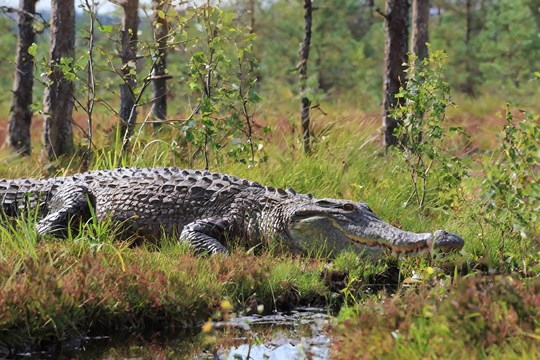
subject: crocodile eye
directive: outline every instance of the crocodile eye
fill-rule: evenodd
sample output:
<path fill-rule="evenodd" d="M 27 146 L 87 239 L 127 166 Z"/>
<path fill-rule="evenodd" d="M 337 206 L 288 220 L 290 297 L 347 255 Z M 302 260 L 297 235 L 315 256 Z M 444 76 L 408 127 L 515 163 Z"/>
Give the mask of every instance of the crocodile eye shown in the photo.
<path fill-rule="evenodd" d="M 353 211 L 355 209 L 354 205 L 350 203 L 347 203 L 342 206 L 342 208 L 343 210 L 348 211 Z"/>

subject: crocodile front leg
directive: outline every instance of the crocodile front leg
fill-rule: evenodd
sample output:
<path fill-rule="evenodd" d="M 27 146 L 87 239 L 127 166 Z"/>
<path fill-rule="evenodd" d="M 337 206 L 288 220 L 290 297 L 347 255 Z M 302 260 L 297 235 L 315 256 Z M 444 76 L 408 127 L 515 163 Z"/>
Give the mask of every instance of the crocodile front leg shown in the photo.
<path fill-rule="evenodd" d="M 225 241 L 227 233 L 231 228 L 232 223 L 230 220 L 222 218 L 208 218 L 197 220 L 184 226 L 180 236 L 180 241 L 186 241 L 195 248 L 196 253 L 208 253 L 212 254 L 219 253 L 228 253 L 227 249 L 223 244 Z"/>
<path fill-rule="evenodd" d="M 72 184 L 68 185 L 64 185 L 58 188 L 56 194 L 49 200 L 49 210 L 46 216 L 36 224 L 37 232 L 42 235 L 49 234 L 61 237 L 67 237 L 68 233 L 68 228 L 76 229 L 80 221 L 85 221 L 91 218 L 91 213 L 90 208 L 95 206 L 95 198 L 86 186 Z"/>

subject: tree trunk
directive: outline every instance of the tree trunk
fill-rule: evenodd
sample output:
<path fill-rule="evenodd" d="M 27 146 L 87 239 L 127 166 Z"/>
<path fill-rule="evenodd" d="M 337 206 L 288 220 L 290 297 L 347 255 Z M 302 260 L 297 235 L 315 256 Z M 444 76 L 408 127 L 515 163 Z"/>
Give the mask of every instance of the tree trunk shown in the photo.
<path fill-rule="evenodd" d="M 465 37 L 465 44 L 467 45 L 470 43 L 472 31 L 472 1 L 474 0 L 466 0 L 465 7 L 465 18 L 466 22 Z"/>
<path fill-rule="evenodd" d="M 135 125 L 137 114 L 135 100 L 135 95 L 134 91 L 136 87 L 136 59 L 138 35 L 137 36 L 139 19 L 138 14 L 138 10 L 139 0 L 126 0 L 119 3 L 122 6 L 124 14 L 122 21 L 122 48 L 121 52 L 122 68 L 122 73 L 124 82 L 120 87 L 120 109 L 119 113 L 121 122 L 120 127 L 122 136 L 126 141 L 130 137 Z"/>
<path fill-rule="evenodd" d="M 428 57 L 428 49 L 427 44 L 429 41 L 429 32 L 428 30 L 430 5 L 429 4 L 429 0 L 413 0 L 412 19 L 412 52 L 416 55 L 419 62 Z"/>
<path fill-rule="evenodd" d="M 152 77 L 153 93 L 153 98 L 152 115 L 154 121 L 158 121 L 153 124 L 154 130 L 158 130 L 162 125 L 160 122 L 167 120 L 167 87 L 166 83 L 167 77 L 167 41 L 169 33 L 169 28 L 167 18 L 167 13 L 169 5 L 168 0 L 153 0 L 153 19 L 154 39 L 158 46 Z"/>
<path fill-rule="evenodd" d="M 465 64 L 466 76 L 465 83 L 461 87 L 464 92 L 470 96 L 474 96 L 475 94 L 474 90 L 473 71 L 473 67 L 471 66 L 472 58 L 472 50 L 470 42 L 472 37 L 472 5 L 473 7 L 472 0 L 466 0 L 465 7 L 465 18 L 466 22 L 465 37 L 465 41 L 466 53 Z"/>
<path fill-rule="evenodd" d="M 74 149 L 73 140 L 72 119 L 74 84 L 65 77 L 59 66 L 62 58 L 69 58 L 74 59 L 75 33 L 75 9 L 73 0 L 51 0 L 50 38 L 49 62 L 50 66 L 49 84 L 46 88 L 44 94 L 44 147 L 42 155 L 52 160 L 62 155 L 72 153 Z"/>
<path fill-rule="evenodd" d="M 312 27 L 312 0 L 304 0 L 304 17 L 305 23 L 304 34 L 304 38 L 301 44 L 300 51 L 299 76 L 300 78 L 301 106 L 301 119 L 304 148 L 305 153 L 309 154 L 311 150 L 310 147 L 310 134 L 309 130 L 310 116 L 309 114 L 311 102 L 308 96 L 306 96 L 307 86 L 307 64 L 309 56 Z"/>
<path fill-rule="evenodd" d="M 247 12 L 249 13 L 250 19 L 250 34 L 251 34 L 255 32 L 255 0 L 249 0 L 248 4 L 247 5 Z"/>
<path fill-rule="evenodd" d="M 33 23 L 35 12 L 35 7 L 37 0 L 20 0 L 19 4 L 18 23 L 18 43 L 16 59 L 16 67 L 13 86 L 13 101 L 10 109 L 8 133 L 6 143 L 10 148 L 23 155 L 30 155 L 31 151 L 31 145 L 30 130 L 32 115 L 31 107 L 32 103 L 33 73 L 34 57 L 28 53 L 28 49 L 35 42 L 35 33 L 33 29 Z"/>
<path fill-rule="evenodd" d="M 530 10 L 534 18 L 538 33 L 539 31 L 540 33 L 540 0 L 527 0 L 526 3 Z"/>
<path fill-rule="evenodd" d="M 398 140 L 394 132 L 399 125 L 401 121 L 392 117 L 390 114 L 399 101 L 395 96 L 399 92 L 400 86 L 404 85 L 406 77 L 403 64 L 407 62 L 407 54 L 408 48 L 407 43 L 408 39 L 409 5 L 407 0 L 386 0 L 386 6 L 384 15 L 385 21 L 385 66 L 384 77 L 383 122 L 384 140 L 385 148 L 399 144 Z"/>

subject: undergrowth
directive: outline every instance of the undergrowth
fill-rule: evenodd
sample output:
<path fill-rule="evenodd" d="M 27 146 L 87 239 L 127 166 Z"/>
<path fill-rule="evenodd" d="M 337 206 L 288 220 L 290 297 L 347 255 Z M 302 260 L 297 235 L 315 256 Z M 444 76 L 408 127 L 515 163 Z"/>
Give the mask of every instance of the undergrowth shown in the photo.
<path fill-rule="evenodd" d="M 110 332 L 115 329 L 167 329 L 197 325 L 218 309 L 223 299 L 228 299 L 241 310 L 248 301 L 256 301 L 269 311 L 299 305 L 322 304 L 328 292 L 318 276 L 324 263 L 318 260 L 296 259 L 281 256 L 276 267 L 276 259 L 266 252 L 258 256 L 243 253 L 207 258 L 195 257 L 185 249 L 170 247 L 157 252 L 143 247 L 131 248 L 115 245 L 92 248 L 78 242 L 61 243 L 57 241 L 47 241 L 35 247 L 36 257 L 21 259 L 16 255 L 0 262 L 0 345 L 11 349 L 30 344 L 44 345 L 70 338 Z"/>
<path fill-rule="evenodd" d="M 404 290 L 400 296 L 373 298 L 357 306 L 353 315 L 335 328 L 335 359 L 369 359 L 374 358 L 397 359 L 431 359 L 444 358 L 448 359 L 517 358 L 527 358 L 538 350 L 539 330 L 540 280 L 536 278 L 525 282 L 510 276 L 494 276 L 486 277 L 474 275 L 458 279 L 450 291 L 446 286 L 422 287 L 415 287 Z"/>
<path fill-rule="evenodd" d="M 345 198 L 368 203 L 378 216 L 397 227 L 416 232 L 430 232 L 442 228 L 465 238 L 465 247 L 452 258 L 391 258 L 368 259 L 353 253 L 340 254 L 333 261 L 319 258 L 296 258 L 267 249 L 257 256 L 240 249 L 228 257 L 196 257 L 175 239 L 164 239 L 162 243 L 137 246 L 116 240 L 108 223 L 91 223 L 65 240 L 38 238 L 34 230 L 35 218 L 30 214 L 24 219 L 3 221 L 0 230 L 0 345 L 13 349 L 33 344 L 43 346 L 76 336 L 110 332 L 116 329 L 140 329 L 191 326 L 199 327 L 219 310 L 224 300 L 230 301 L 236 312 L 286 310 L 300 304 L 324 306 L 342 312 L 336 334 L 347 346 L 337 343 L 336 349 L 342 358 L 370 342 L 374 354 L 418 353 L 428 357 L 459 349 L 481 348 L 476 354 L 518 354 L 533 351 L 538 325 L 527 313 L 535 300 L 524 297 L 522 307 L 526 311 L 510 310 L 509 300 L 498 290 L 506 276 L 494 277 L 489 274 L 511 274 L 513 283 L 503 288 L 524 295 L 538 296 L 538 286 L 526 280 L 540 275 L 537 225 L 527 227 L 525 239 L 517 227 L 501 227 L 493 219 L 494 213 L 481 200 L 488 190 L 504 184 L 496 181 L 499 172 L 489 173 L 490 168 L 479 166 L 471 170 L 471 176 L 461 180 L 461 190 L 447 206 L 441 207 L 427 199 L 422 211 L 408 203 L 412 188 L 406 174 L 395 169 L 404 163 L 395 157 L 384 157 L 376 140 L 377 123 L 362 122 L 362 135 L 356 137 L 358 122 L 337 122 L 314 140 L 312 157 L 305 156 L 293 138 L 285 135 L 281 141 L 277 135 L 267 146 L 268 161 L 250 167 L 233 160 L 213 165 L 209 170 L 227 173 L 277 187 L 288 188 L 319 197 Z M 177 151 L 177 144 L 142 132 L 120 163 L 125 166 L 190 166 Z M 77 171 L 77 162 L 71 161 L 71 169 L 51 168 L 39 171 L 28 162 L 10 158 L 0 169 L 2 177 L 62 175 Z M 113 150 L 105 148 L 96 154 L 92 169 L 115 168 L 117 157 Z M 506 139 L 508 147 L 519 148 L 520 154 L 534 150 L 527 141 Z M 510 211 L 521 210 L 503 197 L 493 197 L 499 212 L 507 205 Z M 463 327 L 474 326 L 467 336 L 451 336 L 455 321 Z M 478 302 L 479 310 L 454 303 L 463 298 L 474 302 L 483 291 L 486 295 Z M 471 164 L 482 163 L 484 154 L 468 155 Z M 478 311 L 488 320 L 477 329 Z M 501 318 L 510 330 L 498 330 Z M 365 328 L 362 319 L 373 321 L 373 327 Z M 423 316 L 424 305 L 434 316 Z M 476 274 L 475 280 L 461 279 L 472 273 Z M 469 294 L 468 285 L 477 286 L 474 294 Z M 396 338 L 391 333 L 404 323 Z M 487 331 L 494 325 L 493 342 Z M 201 168 L 205 162 L 195 162 L 192 167 Z M 403 292 L 412 283 L 416 290 Z M 538 126 L 534 118 L 526 124 Z M 531 185 L 528 196 L 536 196 Z M 513 193 L 517 199 L 524 191 Z M 461 314 L 457 321 L 451 314 Z M 438 335 L 431 340 L 431 331 Z"/>

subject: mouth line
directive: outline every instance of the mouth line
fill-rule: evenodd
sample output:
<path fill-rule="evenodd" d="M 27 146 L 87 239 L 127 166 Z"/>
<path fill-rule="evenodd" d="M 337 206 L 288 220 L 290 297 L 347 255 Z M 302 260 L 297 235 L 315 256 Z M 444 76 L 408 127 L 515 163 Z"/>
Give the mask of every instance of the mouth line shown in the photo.
<path fill-rule="evenodd" d="M 415 255 L 419 254 L 432 253 L 434 241 L 433 236 L 422 239 L 414 239 L 414 241 L 408 244 L 398 245 L 392 244 L 390 240 L 386 240 L 378 237 L 370 238 L 354 234 L 341 227 L 335 219 L 325 216 L 320 216 L 325 218 L 337 232 L 349 240 L 353 244 L 367 248 L 367 250 L 375 252 L 385 252 L 395 256 L 398 255 Z M 287 230 L 288 235 L 293 238 L 295 237 Z"/>
<path fill-rule="evenodd" d="M 432 249 L 432 239 L 427 239 L 424 241 L 419 241 L 413 244 L 409 245 L 398 246 L 387 243 L 380 242 L 376 239 L 369 239 L 349 233 L 339 226 L 335 220 L 331 219 L 333 226 L 350 240 L 355 243 L 358 243 L 364 246 L 366 246 L 374 250 L 381 250 L 389 252 L 393 255 L 414 255 L 424 253 L 430 253 Z"/>
<path fill-rule="evenodd" d="M 403 254 L 408 255 L 412 255 L 430 252 L 430 241 L 421 241 L 417 243 L 411 245 L 399 246 L 394 246 L 386 243 L 382 243 L 374 239 L 368 239 L 350 234 L 346 234 L 346 237 L 354 243 L 360 244 L 364 246 L 368 247 L 373 250 L 381 250 L 385 251 L 390 252 L 394 255 L 401 255 Z"/>

